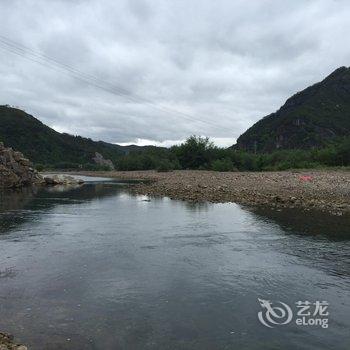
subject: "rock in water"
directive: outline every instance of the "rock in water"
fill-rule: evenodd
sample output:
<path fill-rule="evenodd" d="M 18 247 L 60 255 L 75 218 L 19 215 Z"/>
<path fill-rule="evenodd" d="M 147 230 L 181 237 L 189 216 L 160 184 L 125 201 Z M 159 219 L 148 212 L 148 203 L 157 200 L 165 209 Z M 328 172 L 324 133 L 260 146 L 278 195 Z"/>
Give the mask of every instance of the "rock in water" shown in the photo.
<path fill-rule="evenodd" d="M 39 184 L 43 183 L 43 179 L 37 171 L 33 169 L 30 161 L 24 157 L 24 155 L 20 152 L 15 151 L 11 148 L 6 148 L 1 141 L 0 144 L 0 188 L 13 188 L 20 187 L 33 184 Z"/>
<path fill-rule="evenodd" d="M 75 179 L 74 177 L 66 175 L 54 175 L 50 176 L 50 175 L 44 177 L 45 184 L 50 186 L 63 185 L 81 185 L 85 182 L 83 180 L 79 179 Z"/>

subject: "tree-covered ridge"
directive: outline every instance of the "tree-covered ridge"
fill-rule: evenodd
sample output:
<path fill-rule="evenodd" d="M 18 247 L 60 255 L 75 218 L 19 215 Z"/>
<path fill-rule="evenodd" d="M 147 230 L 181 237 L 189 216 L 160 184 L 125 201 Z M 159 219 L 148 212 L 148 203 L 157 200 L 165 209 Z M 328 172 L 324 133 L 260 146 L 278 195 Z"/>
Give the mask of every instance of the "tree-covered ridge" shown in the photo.
<path fill-rule="evenodd" d="M 350 68 L 342 67 L 336 70 L 321 82 L 309 87 L 289 98 L 283 106 L 278 111 L 267 116 L 256 123 L 238 138 L 236 148 L 254 152 L 270 152 L 280 149 L 307 149 L 323 147 L 329 143 L 329 141 L 338 137 L 350 136 Z"/>
<path fill-rule="evenodd" d="M 203 169 L 219 171 L 248 171 L 281 170 L 293 168 L 309 168 L 329 166 L 350 166 L 350 137 L 341 137 L 333 139 L 324 147 L 318 149 L 300 150 L 278 150 L 267 153 L 257 153 L 231 148 L 221 148 L 214 145 L 209 139 L 193 135 L 180 145 L 174 146 L 169 149 L 151 146 L 146 147 L 128 146 L 124 147 L 103 142 L 96 142 L 90 139 L 66 134 L 61 134 L 46 126 L 38 120 L 22 111 L 4 106 L 0 106 L 0 138 L 6 145 L 22 152 L 35 163 L 36 167 L 40 170 L 44 168 L 61 169 L 75 169 L 98 170 L 99 168 L 92 160 L 95 152 L 99 152 L 107 159 L 112 159 L 116 170 L 150 170 L 167 171 L 177 169 Z"/>
<path fill-rule="evenodd" d="M 73 164 L 77 165 L 92 164 L 95 152 L 102 154 L 104 158 L 111 159 L 115 164 L 116 160 L 131 152 L 147 149 L 150 147 L 126 146 L 122 146 L 111 144 L 101 141 L 96 142 L 88 138 L 81 137 L 58 132 L 45 125 L 40 121 L 32 116 L 21 110 L 7 106 L 0 106 L 0 140 L 7 146 L 22 152 L 27 157 L 37 164 L 39 163 L 52 166 Z"/>

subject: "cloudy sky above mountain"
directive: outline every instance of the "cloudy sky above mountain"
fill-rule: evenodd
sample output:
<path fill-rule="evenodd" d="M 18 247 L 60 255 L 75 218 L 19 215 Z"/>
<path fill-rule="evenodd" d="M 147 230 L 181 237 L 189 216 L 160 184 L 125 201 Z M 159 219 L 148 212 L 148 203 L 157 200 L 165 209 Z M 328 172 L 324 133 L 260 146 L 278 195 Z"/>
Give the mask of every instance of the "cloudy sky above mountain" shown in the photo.
<path fill-rule="evenodd" d="M 57 130 L 117 143 L 155 143 L 169 145 L 175 140 L 182 140 L 191 134 L 211 136 L 219 145 L 227 145 L 261 117 L 274 111 L 292 94 L 322 79 L 338 67 L 350 65 L 350 47 L 347 41 L 350 36 L 350 3 L 345 0 L 178 0 L 174 1 L 162 0 L 2 0 L 0 4 L 0 65 L 1 85 L 0 104 L 19 106 Z"/>

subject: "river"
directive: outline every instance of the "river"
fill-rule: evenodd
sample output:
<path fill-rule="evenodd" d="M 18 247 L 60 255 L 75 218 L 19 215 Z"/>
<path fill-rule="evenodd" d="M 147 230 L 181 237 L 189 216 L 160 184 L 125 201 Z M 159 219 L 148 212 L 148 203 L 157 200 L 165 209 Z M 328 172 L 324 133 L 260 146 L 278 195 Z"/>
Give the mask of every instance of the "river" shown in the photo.
<path fill-rule="evenodd" d="M 39 190 L 30 189 L 0 194 L 0 330 L 12 333 L 31 349 L 132 349 L 250 349 L 350 349 L 350 221 L 348 217 L 333 217 L 318 213 L 293 210 L 276 211 L 243 207 L 233 203 L 219 204 L 197 204 L 161 198 L 150 198 L 132 195 L 123 183 L 106 179 L 90 178 L 83 187 L 67 189 L 59 187 Z M 297 321 L 301 308 L 298 302 L 310 302 L 303 321 Z M 325 320 L 322 324 L 312 324 L 314 319 Z"/>

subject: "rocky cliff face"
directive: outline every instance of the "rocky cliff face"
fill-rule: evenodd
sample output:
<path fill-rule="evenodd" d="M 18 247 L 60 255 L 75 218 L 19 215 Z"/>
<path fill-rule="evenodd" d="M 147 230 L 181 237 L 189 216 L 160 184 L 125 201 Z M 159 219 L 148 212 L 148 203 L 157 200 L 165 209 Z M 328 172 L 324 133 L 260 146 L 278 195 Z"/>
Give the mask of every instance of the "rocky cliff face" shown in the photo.
<path fill-rule="evenodd" d="M 6 148 L 0 141 L 0 188 L 14 188 L 34 184 L 38 184 L 43 182 L 43 178 L 33 169 L 30 161 L 24 157 L 22 153 L 15 151 L 11 148 Z"/>
<path fill-rule="evenodd" d="M 100 153 L 96 152 L 95 153 L 95 157 L 93 159 L 94 162 L 99 165 L 104 166 L 110 169 L 110 170 L 114 170 L 115 169 L 113 163 L 110 159 L 105 159 Z"/>

